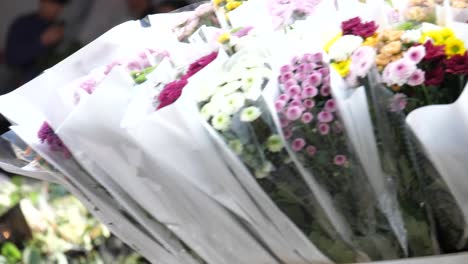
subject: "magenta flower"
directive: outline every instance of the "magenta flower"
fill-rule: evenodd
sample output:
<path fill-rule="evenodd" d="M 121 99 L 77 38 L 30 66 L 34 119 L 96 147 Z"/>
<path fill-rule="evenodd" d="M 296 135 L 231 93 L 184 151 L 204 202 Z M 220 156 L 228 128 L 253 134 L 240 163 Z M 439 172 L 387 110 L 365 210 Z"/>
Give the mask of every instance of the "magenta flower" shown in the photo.
<path fill-rule="evenodd" d="M 96 80 L 91 78 L 92 79 L 89 79 L 80 84 L 80 88 L 81 88 L 87 92 L 88 94 L 92 94 L 96 88 L 97 84 Z"/>
<path fill-rule="evenodd" d="M 301 94 L 301 97 L 304 99 L 312 98 L 318 95 L 318 91 L 319 92 L 317 88 L 313 86 L 308 86 L 304 88 Z"/>
<path fill-rule="evenodd" d="M 333 118 L 333 114 L 327 111 L 321 111 L 318 115 L 318 120 L 323 123 L 328 123 L 332 122 L 334 117 Z"/>
<path fill-rule="evenodd" d="M 293 97 L 293 96 L 301 93 L 301 88 L 297 85 L 293 85 L 286 89 L 286 93 L 287 92 L 289 96 Z"/>
<path fill-rule="evenodd" d="M 292 72 L 285 72 L 287 73 L 283 73 L 280 78 L 282 79 L 282 82 L 286 82 L 291 79 L 293 79 L 294 76 Z"/>
<path fill-rule="evenodd" d="M 293 69 L 290 65 L 285 65 L 280 68 L 280 73 L 282 74 L 286 73 L 290 73 L 294 70 Z"/>
<path fill-rule="evenodd" d="M 374 21 L 363 23 L 359 17 L 356 17 L 343 22 L 342 23 L 342 27 L 343 35 L 355 35 L 363 37 L 361 38 L 366 38 L 371 36 L 374 35 L 378 28 L 378 27 Z"/>
<path fill-rule="evenodd" d="M 320 95 L 326 97 L 324 96 L 329 96 L 331 94 L 331 90 L 330 87 L 325 87 L 327 86 L 323 87 L 320 90 Z"/>
<path fill-rule="evenodd" d="M 253 30 L 253 27 L 251 26 L 246 26 L 248 27 L 244 27 L 232 34 L 234 36 L 240 38 L 248 35 L 251 30 Z"/>
<path fill-rule="evenodd" d="M 317 65 L 314 63 L 306 63 L 304 66 L 304 72 L 308 74 L 313 72 Z"/>
<path fill-rule="evenodd" d="M 347 159 L 345 155 L 336 155 L 334 159 L 334 164 L 338 166 L 343 166 L 347 163 Z"/>
<path fill-rule="evenodd" d="M 302 60 L 302 62 L 313 63 L 317 62 L 321 62 L 323 59 L 322 53 L 317 53 L 313 54 L 307 54 L 303 55 Z"/>
<path fill-rule="evenodd" d="M 401 93 L 396 93 L 392 98 L 390 102 L 389 109 L 392 112 L 399 112 L 405 109 L 407 105 L 407 97 L 406 95 Z"/>
<path fill-rule="evenodd" d="M 312 157 L 313 156 L 316 154 L 317 150 L 315 146 L 311 145 L 307 147 L 306 146 L 306 151 L 308 155 Z"/>
<path fill-rule="evenodd" d="M 410 60 L 414 63 L 417 64 L 422 61 L 422 60 L 426 55 L 426 50 L 424 46 L 420 45 L 416 46 L 414 46 L 409 49 L 404 55 L 404 57 Z"/>
<path fill-rule="evenodd" d="M 289 120 L 293 121 L 299 119 L 301 117 L 303 110 L 298 106 L 289 106 L 286 112 L 286 118 Z"/>
<path fill-rule="evenodd" d="M 292 145 L 292 150 L 296 152 L 298 152 L 300 151 L 305 147 L 306 143 L 304 139 L 302 138 L 297 138 L 293 140 Z"/>
<path fill-rule="evenodd" d="M 188 70 L 185 75 L 185 76 L 187 79 L 194 75 L 209 64 L 216 59 L 218 54 L 217 52 L 214 52 L 210 54 L 203 57 L 202 57 L 190 65 Z"/>
<path fill-rule="evenodd" d="M 413 86 L 418 86 L 423 84 L 425 80 L 425 72 L 419 69 L 418 69 L 409 77 L 408 81 L 408 85 Z"/>
<path fill-rule="evenodd" d="M 287 101 L 291 98 L 288 94 L 281 94 L 278 99 L 278 100 Z"/>
<path fill-rule="evenodd" d="M 430 70 L 426 71 L 425 76 L 425 85 L 430 86 L 439 86 L 444 81 L 445 73 L 444 69 L 439 65 L 434 67 Z"/>
<path fill-rule="evenodd" d="M 355 17 L 341 23 L 341 25 L 343 35 L 354 35 L 354 28 L 355 28 L 360 25 L 362 21 L 361 21 L 360 17 Z"/>
<path fill-rule="evenodd" d="M 280 118 L 280 124 L 282 128 L 285 128 L 289 126 L 290 122 L 288 119 L 284 118 Z"/>
<path fill-rule="evenodd" d="M 311 73 L 308 79 L 308 84 L 312 85 L 313 86 L 318 87 L 322 82 L 322 76 L 318 71 Z"/>
<path fill-rule="evenodd" d="M 294 95 L 292 98 L 293 101 L 302 101 L 302 98 L 300 94 L 296 94 L 298 95 Z"/>
<path fill-rule="evenodd" d="M 300 58 L 297 56 L 296 56 L 292 58 L 291 61 L 291 65 L 297 65 L 301 63 L 301 58 Z"/>
<path fill-rule="evenodd" d="M 297 106 L 302 108 L 302 104 L 301 100 L 293 100 L 290 104 L 290 106 Z"/>
<path fill-rule="evenodd" d="M 37 134 L 39 139 L 41 143 L 46 143 L 49 147 L 51 151 L 58 152 L 62 152 L 64 155 L 66 159 L 67 159 L 71 158 L 71 154 L 67 147 L 64 145 L 62 141 L 58 136 L 53 130 L 47 122 L 44 122 Z"/>
<path fill-rule="evenodd" d="M 326 111 L 331 113 L 336 111 L 337 110 L 336 101 L 333 99 L 329 99 L 325 104 L 325 109 L 324 107 L 325 111 Z"/>
<path fill-rule="evenodd" d="M 302 62 L 296 69 L 297 71 L 301 73 L 305 73 L 305 71 L 306 63 Z"/>
<path fill-rule="evenodd" d="M 328 77 L 329 77 L 330 73 L 330 71 L 328 67 L 325 67 L 321 68 L 318 70 L 321 75 L 323 78 Z M 325 81 L 323 81 L 323 83 L 328 83 Z"/>
<path fill-rule="evenodd" d="M 311 122 L 312 122 L 313 118 L 313 117 L 312 113 L 306 112 L 308 113 L 304 113 L 301 118 L 302 123 L 307 124 Z"/>
<path fill-rule="evenodd" d="M 404 58 L 401 59 L 396 61 L 388 65 L 390 72 L 389 74 L 392 84 L 397 84 L 401 86 L 401 85 L 405 84 L 410 76 L 415 72 L 417 68 L 415 63 L 414 63 L 408 59 Z"/>
<path fill-rule="evenodd" d="M 330 127 L 329 125 L 325 123 L 321 123 L 320 125 L 319 123 L 318 130 L 319 128 L 319 133 L 322 135 L 328 135 L 330 131 Z"/>
<path fill-rule="evenodd" d="M 295 74 L 295 79 L 302 82 L 303 81 L 308 77 L 307 74 L 306 74 L 302 72 L 299 72 Z"/>
<path fill-rule="evenodd" d="M 436 46 L 430 41 L 426 41 L 426 42 L 424 45 L 426 54 L 424 58 L 425 61 L 430 60 L 437 60 L 441 59 L 445 57 L 445 53 L 444 46 Z"/>
<path fill-rule="evenodd" d="M 275 108 L 277 112 L 281 112 L 284 108 L 286 104 L 286 102 L 282 100 L 277 100 L 274 105 L 275 105 Z"/>
<path fill-rule="evenodd" d="M 362 61 L 363 60 L 371 60 L 375 58 L 376 53 L 374 48 L 367 46 L 363 46 L 354 51 L 351 57 L 353 63 Z"/>
<path fill-rule="evenodd" d="M 305 101 L 304 99 L 303 106 L 309 109 L 313 108 L 315 105 L 315 101 L 311 99 L 306 99 Z"/>
<path fill-rule="evenodd" d="M 357 77 L 365 77 L 368 73 L 371 68 L 374 64 L 376 54 L 375 49 L 372 48 L 367 46 L 363 46 L 358 49 L 353 53 L 352 58 L 352 63 L 351 70 L 352 74 L 356 76 Z"/>
<path fill-rule="evenodd" d="M 290 79 L 284 82 L 284 87 L 285 85 L 286 89 L 291 88 L 289 87 L 298 85 L 297 81 L 294 79 Z"/>
<path fill-rule="evenodd" d="M 463 55 L 455 55 L 445 61 L 445 65 L 447 68 L 447 72 L 453 74 L 459 74 L 461 75 L 468 74 L 468 52 L 464 52 L 466 53 Z"/>
<path fill-rule="evenodd" d="M 122 65 L 122 63 L 118 61 L 115 61 L 111 63 L 112 64 L 107 65 L 105 70 L 104 73 L 106 75 L 108 75 L 112 70 L 115 66 Z"/>
<path fill-rule="evenodd" d="M 182 92 L 183 89 L 188 82 L 186 78 L 181 80 L 177 80 L 170 83 L 166 85 L 159 95 L 158 99 L 159 105 L 157 109 L 161 109 L 173 103 L 181 96 Z"/>
<path fill-rule="evenodd" d="M 291 138 L 293 134 L 292 130 L 288 129 L 284 131 L 284 136 L 286 139 L 290 139 Z"/>

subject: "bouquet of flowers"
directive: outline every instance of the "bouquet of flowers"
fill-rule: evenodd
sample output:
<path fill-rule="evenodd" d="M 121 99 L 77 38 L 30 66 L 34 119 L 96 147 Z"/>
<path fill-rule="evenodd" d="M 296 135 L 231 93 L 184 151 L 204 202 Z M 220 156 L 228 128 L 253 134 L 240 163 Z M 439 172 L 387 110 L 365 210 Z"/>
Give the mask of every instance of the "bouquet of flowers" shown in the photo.
<path fill-rule="evenodd" d="M 415 108 L 427 105 L 452 103 L 458 98 L 464 87 L 466 82 L 450 69 L 452 64 L 459 58 L 463 58 L 465 53 L 463 42 L 455 36 L 451 30 L 446 28 L 428 30 L 424 29 L 402 30 L 386 30 L 379 36 L 380 42 L 374 44 L 377 49 L 377 57 L 373 49 L 366 47 L 358 48 L 352 55 L 349 72 L 346 73 L 348 82 L 351 86 L 364 85 L 371 103 L 372 118 L 376 128 L 375 132 L 380 145 L 382 165 L 385 171 L 395 176 L 400 202 L 403 206 L 405 220 L 408 224 L 411 218 L 420 222 L 420 227 L 426 224 L 426 235 L 424 239 L 419 231 L 420 243 L 425 242 L 429 248 L 432 232 L 437 232 L 441 248 L 445 251 L 452 252 L 457 250 L 446 245 L 462 245 L 465 222 L 460 208 L 444 180 L 437 172 L 428 160 L 414 137 L 408 129 L 401 111 L 411 112 Z M 386 91 L 378 84 L 380 79 L 375 72 L 368 73 L 374 61 L 382 72 L 382 81 L 394 91 Z M 447 214 L 454 216 L 450 220 L 444 219 Z M 419 206 L 423 202 L 427 205 L 426 209 Z M 451 87 L 444 92 L 443 87 Z M 397 93 L 391 97 L 392 92 Z M 369 78 L 368 74 L 374 76 Z"/>
<path fill-rule="evenodd" d="M 278 113 L 284 134 L 292 151 L 297 155 L 299 161 L 326 192 L 330 194 L 334 205 L 345 218 L 350 230 L 352 244 L 366 253 L 373 260 L 400 258 L 406 254 L 406 238 L 392 230 L 397 230 L 396 223 L 390 223 L 395 216 L 389 218 L 380 207 L 378 195 L 374 191 L 371 184 L 360 163 L 359 159 L 349 145 L 346 130 L 342 122 L 337 104 L 331 94 L 329 67 L 323 61 L 320 53 L 315 54 L 305 54 L 301 57 L 293 58 L 292 62 L 281 67 L 281 74 L 279 78 L 282 92 L 274 104 Z"/>
<path fill-rule="evenodd" d="M 441 131 L 444 124 L 453 130 L 449 134 L 462 139 L 464 123 L 442 118 L 442 113 L 451 113 L 459 120 L 466 118 L 464 107 L 468 57 L 462 27 L 449 19 L 444 29 L 424 22 L 435 18 L 435 2 L 426 0 L 404 2 L 407 22 L 389 29 L 388 4 L 380 1 L 271 1 L 252 0 L 248 1 L 222 1 L 187 7 L 188 12 L 150 16 L 149 22 L 159 27 L 129 22 L 121 25 L 16 91 L 0 98 L 0 112 L 15 124 L 11 129 L 25 144 L 20 144 L 10 133 L 0 146 L 8 152 L 1 154 L 0 166 L 60 183 L 77 196 L 100 221 L 149 260 L 165 263 L 246 263 L 355 263 L 458 252 L 466 249 L 467 198 L 462 176 L 464 156 L 451 142 L 446 155 L 457 160 L 441 159 L 441 148 L 429 143 L 421 117 L 429 105 L 454 103 L 438 109 L 429 107 L 437 119 L 434 131 Z M 39 157 L 50 165 L 32 167 Z M 335 32 L 335 37 L 325 45 L 325 53 L 309 53 L 321 49 Z M 28 155 L 27 146 L 36 154 Z"/>

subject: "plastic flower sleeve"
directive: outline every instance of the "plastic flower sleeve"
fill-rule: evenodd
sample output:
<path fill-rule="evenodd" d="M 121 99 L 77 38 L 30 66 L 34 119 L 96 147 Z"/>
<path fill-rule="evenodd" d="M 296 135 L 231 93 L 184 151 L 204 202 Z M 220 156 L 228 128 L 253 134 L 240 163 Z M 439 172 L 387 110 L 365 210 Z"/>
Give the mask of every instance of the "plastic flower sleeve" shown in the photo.
<path fill-rule="evenodd" d="M 127 217 L 127 213 L 119 208 L 121 207 L 116 204 L 113 198 L 107 192 L 107 191 L 93 181 L 91 177 L 77 165 L 75 161 L 71 160 L 63 160 L 63 157 L 59 154 L 49 151 L 44 145 L 36 143 L 35 133 L 31 134 L 30 131 L 35 131 L 29 127 L 24 127 L 16 126 L 12 128 L 20 137 L 38 153 L 47 160 L 63 174 L 62 183 L 73 193 L 82 199 L 92 213 L 97 215 L 104 223 L 124 241 L 131 245 L 134 249 L 150 259 L 160 258 L 163 263 L 178 263 L 175 258 L 147 234 L 145 230 L 135 223 L 133 219 Z"/>
<path fill-rule="evenodd" d="M 417 141 L 405 121 L 405 114 L 398 108 L 393 107 L 398 103 L 397 98 L 379 82 L 379 76 L 373 71 L 369 76 L 369 82 L 365 85 L 368 96 L 377 140 L 383 169 L 394 179 L 395 185 L 407 230 L 410 253 L 415 256 L 423 256 L 439 253 L 439 246 L 445 252 L 454 252 L 458 244 L 452 241 L 460 241 L 464 236 L 465 221 L 462 216 L 462 212 L 446 183 L 439 173 L 434 167 L 420 147 Z M 447 219 L 447 215 L 452 216 Z"/>
<path fill-rule="evenodd" d="M 305 260 L 312 262 L 318 261 L 327 262 L 323 256 L 307 239 L 276 207 L 259 187 L 249 172 L 238 162 L 236 157 L 232 157 L 229 148 L 225 146 L 216 134 L 211 134 L 211 138 L 206 134 L 205 129 L 201 124 L 205 121 L 201 118 L 186 114 L 197 112 L 197 107 L 192 98 L 204 97 L 205 91 L 204 87 L 208 88 L 216 78 L 213 76 L 220 76 L 221 64 L 227 60 L 226 54 L 220 52 L 217 59 L 197 74 L 189 79 L 189 83 L 185 88 L 182 96 L 170 109 L 171 113 L 177 109 L 178 117 L 172 119 L 182 121 L 180 126 L 189 126 L 184 131 L 189 131 L 192 136 L 198 139 L 196 156 L 192 154 L 194 150 L 186 153 L 179 153 L 178 157 L 185 155 L 190 155 L 190 162 L 196 164 L 192 167 L 205 167 L 205 171 L 216 171 L 216 175 L 210 176 L 209 172 L 201 175 L 206 179 L 201 178 L 195 182 L 200 188 L 205 190 L 244 220 L 249 225 L 249 229 L 270 248 L 276 257 L 282 261 L 289 263 L 301 262 Z M 227 202 L 231 200 L 238 205 L 239 209 L 234 208 Z M 194 173 L 186 175 L 193 180 Z M 226 193 L 226 197 L 220 193 L 222 189 Z M 212 187 L 207 188 L 206 183 L 211 183 Z M 190 145 L 195 143 L 191 142 L 184 145 Z M 204 162 L 200 159 L 209 160 Z M 214 138 L 216 145 L 212 142 Z M 241 208 L 241 214 L 238 213 Z"/>
<path fill-rule="evenodd" d="M 199 100 L 201 115 L 208 121 L 210 125 L 230 148 L 235 152 L 256 178 L 258 182 L 264 190 L 283 211 L 316 245 L 320 243 L 321 250 L 331 258 L 343 262 L 357 261 L 362 260 L 362 256 L 346 243 L 344 238 L 336 230 L 329 218 L 330 214 L 317 199 L 290 158 L 284 147 L 282 139 L 274 123 L 266 101 L 262 95 L 262 89 L 271 77 L 271 70 L 265 65 L 266 61 L 253 56 L 242 57 L 237 53 L 227 65 L 225 78 L 211 85 L 211 92 Z M 340 253 L 333 251 L 339 249 Z"/>
<path fill-rule="evenodd" d="M 4 98 L 9 98 L 11 94 L 23 97 L 33 106 L 42 110 L 47 118 L 50 125 L 56 130 L 75 106 L 66 100 L 69 96 L 63 97 L 61 89 L 74 80 L 75 80 L 87 75 L 95 69 L 104 67 L 117 59 L 126 57 L 129 54 L 136 54 L 149 47 L 169 47 L 177 41 L 169 33 L 165 34 L 163 30 L 157 30 L 158 27 L 143 28 L 138 21 L 131 21 L 120 25 L 112 29 L 93 42 L 50 69 L 32 81 L 23 86 L 19 89 L 5 96 Z M 158 34 L 157 43 L 152 34 Z M 153 19 L 159 21 L 158 16 Z M 168 19 L 172 17 L 165 15 Z"/>
<path fill-rule="evenodd" d="M 395 259 L 406 256 L 406 241 L 393 232 L 391 223 L 381 206 L 379 195 L 385 196 L 385 193 L 375 191 L 370 178 L 365 172 L 360 160 L 349 143 L 348 132 L 343 124 L 343 118 L 336 99 L 331 94 L 329 65 L 323 60 L 321 53 L 295 53 L 300 55 L 292 57 L 287 63 L 280 68 L 278 89 L 280 93 L 275 97 L 274 109 L 278 114 L 281 127 L 287 142 L 290 153 L 296 159 L 298 166 L 304 168 L 307 173 L 306 177 L 311 178 L 318 192 L 317 196 L 328 196 L 329 203 L 328 207 L 333 207 L 346 223 L 351 243 L 355 247 L 368 255 L 372 260 Z"/>
<path fill-rule="evenodd" d="M 226 260 L 236 259 L 236 263 L 247 263 L 246 260 L 258 259 L 258 262 L 274 262 L 255 240 L 246 233 L 226 210 L 207 196 L 196 189 L 179 174 L 179 164 L 181 157 L 172 156 L 173 160 L 161 159 L 153 159 L 151 155 L 146 154 L 147 147 L 137 145 L 119 125 L 129 99 L 130 91 L 127 83 L 109 79 L 93 94 L 82 108 L 79 106 L 70 117 L 69 124 L 64 124 L 59 133 L 63 135 L 64 140 L 81 152 L 80 158 L 84 158 L 86 152 L 88 162 L 95 160 L 94 167 L 99 167 L 119 183 L 149 214 L 163 223 L 180 238 L 196 253 L 209 262 L 222 263 Z M 164 125 L 156 129 L 140 131 L 139 134 L 150 133 L 150 137 L 162 140 L 167 144 L 167 139 L 171 134 L 164 134 Z M 236 256 L 233 252 L 242 252 L 247 253 L 241 256 Z M 164 157 L 171 157 L 168 151 L 164 151 Z M 193 174 L 193 168 L 186 168 Z M 201 224 L 210 222 L 209 226 Z M 210 229 L 211 232 L 200 231 Z M 249 250 L 256 253 L 248 254 Z M 166 149 L 158 147 L 157 150 Z M 168 120 L 173 120 L 167 115 Z M 114 76 L 111 72 L 110 78 Z M 171 128 L 169 132 L 174 132 Z"/>
<path fill-rule="evenodd" d="M 446 212 L 446 216 L 450 215 L 450 219 L 446 219 L 438 221 L 438 225 L 445 225 L 453 227 L 455 232 L 448 233 L 443 226 L 442 231 L 439 235 L 442 240 L 448 239 L 446 244 L 450 243 L 460 249 L 466 246 L 466 219 L 468 219 L 467 196 L 467 186 L 465 178 L 466 164 L 466 159 L 465 150 L 468 143 L 463 135 L 467 132 L 468 126 L 460 120 L 467 120 L 467 115 L 464 106 L 468 98 L 468 90 L 466 86 L 464 91 L 460 97 L 455 103 L 448 105 L 428 106 L 420 108 L 410 113 L 406 119 L 408 124 L 417 137 L 428 157 L 447 184 L 456 201 L 445 200 L 454 205 L 448 206 L 440 205 L 447 208 L 460 206 L 465 220 L 460 219 L 461 215 L 451 211 Z M 452 233 L 458 235 L 452 238 L 448 235 Z M 453 222 L 458 224 L 454 225 L 449 224 Z M 463 237 L 459 236 L 464 233 Z"/>

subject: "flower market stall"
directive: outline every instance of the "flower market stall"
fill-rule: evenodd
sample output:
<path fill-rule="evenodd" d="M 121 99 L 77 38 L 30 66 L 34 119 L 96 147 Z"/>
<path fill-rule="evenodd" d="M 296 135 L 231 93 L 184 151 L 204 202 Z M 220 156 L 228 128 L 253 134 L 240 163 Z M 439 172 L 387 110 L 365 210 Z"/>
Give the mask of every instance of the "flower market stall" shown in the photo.
<path fill-rule="evenodd" d="M 456 264 L 468 262 L 468 211 L 467 150 L 468 90 L 468 25 L 462 16 L 466 8 L 462 1 L 408 0 L 246 0 L 213 0 L 184 8 L 174 13 L 153 15 L 142 21 L 130 21 L 118 26 L 27 84 L 0 98 L 0 111 L 11 123 L 11 131 L 3 135 L 0 167 L 10 172 L 60 184 L 81 201 L 90 212 L 115 235 L 152 263 L 274 264 L 285 263 L 310 264 L 335 263 Z"/>

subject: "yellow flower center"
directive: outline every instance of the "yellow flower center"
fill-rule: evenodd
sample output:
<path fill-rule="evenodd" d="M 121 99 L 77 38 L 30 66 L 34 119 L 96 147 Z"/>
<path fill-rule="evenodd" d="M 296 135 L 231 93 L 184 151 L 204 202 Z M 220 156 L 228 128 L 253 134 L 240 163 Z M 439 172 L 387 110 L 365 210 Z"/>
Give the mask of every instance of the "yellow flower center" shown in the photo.
<path fill-rule="evenodd" d="M 350 68 L 351 64 L 351 60 L 349 59 L 347 60 L 335 63 L 332 63 L 331 65 L 340 75 L 340 76 L 344 77 L 348 75 Z"/>
<path fill-rule="evenodd" d="M 235 9 L 241 5 L 243 3 L 239 1 L 231 1 L 233 2 L 228 2 L 226 5 L 226 9 L 229 11 L 231 11 Z"/>
<path fill-rule="evenodd" d="M 226 33 L 221 34 L 218 38 L 218 42 L 222 44 L 224 44 L 230 41 L 230 34 L 226 32 Z"/>

